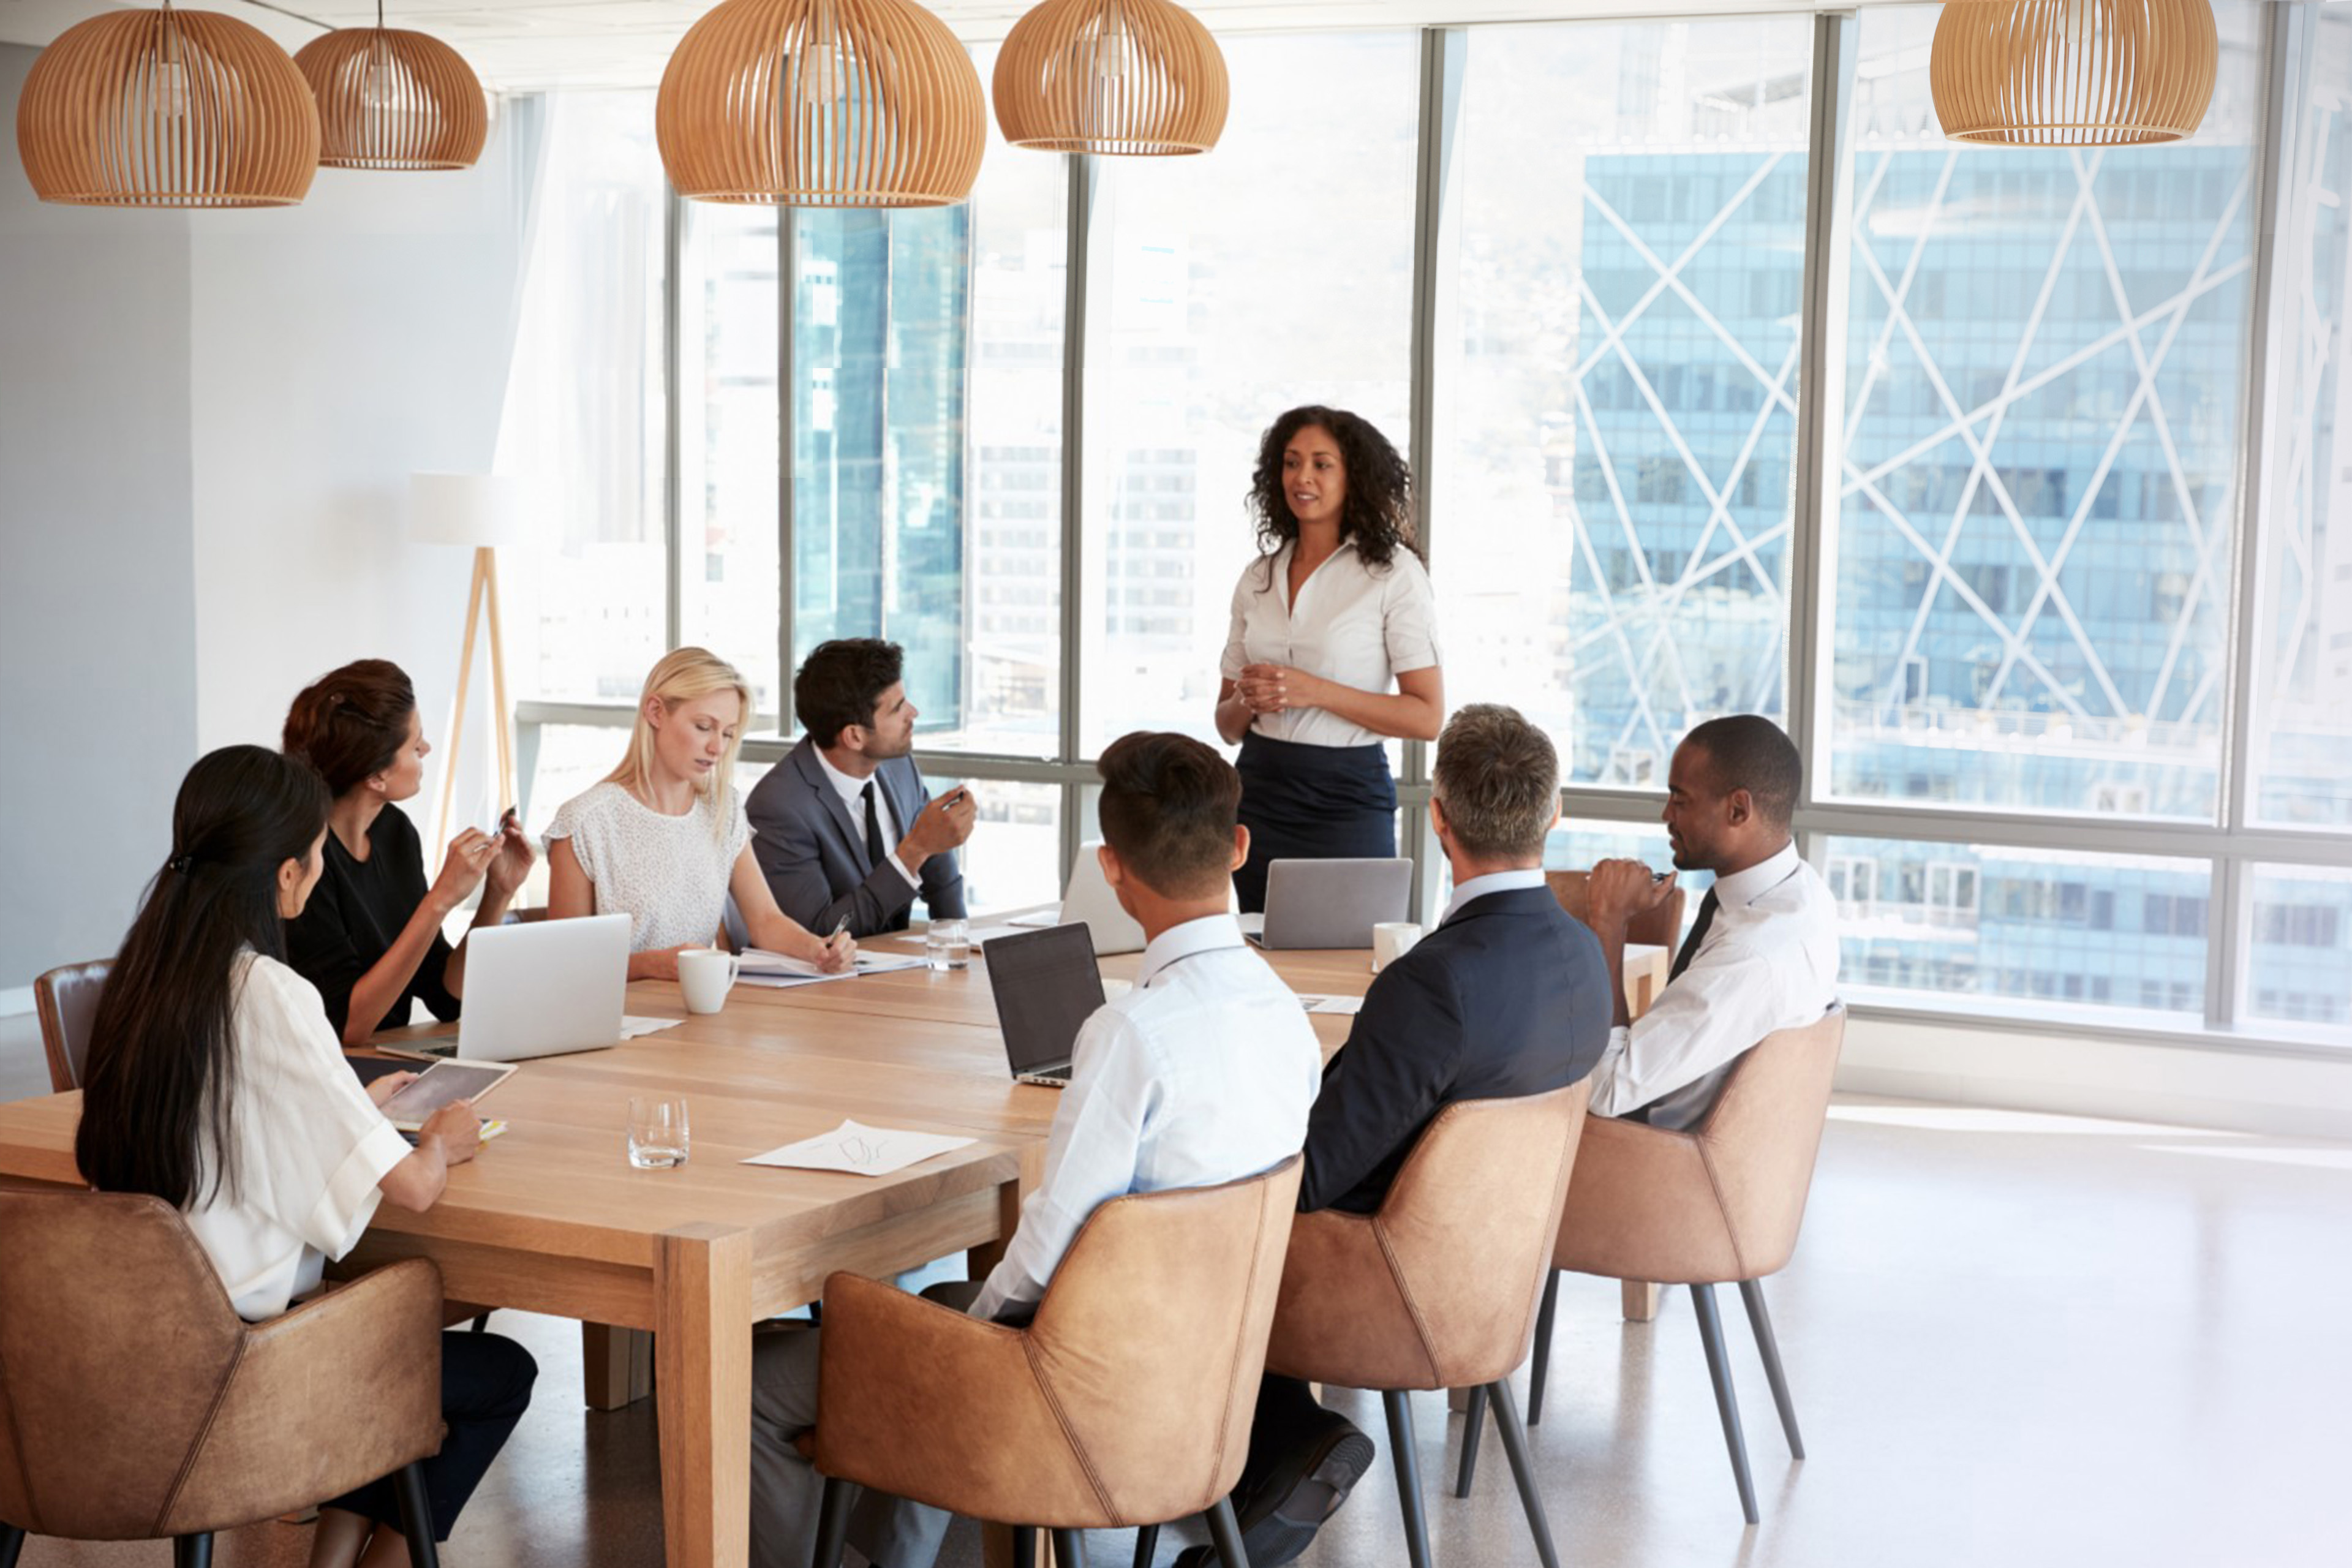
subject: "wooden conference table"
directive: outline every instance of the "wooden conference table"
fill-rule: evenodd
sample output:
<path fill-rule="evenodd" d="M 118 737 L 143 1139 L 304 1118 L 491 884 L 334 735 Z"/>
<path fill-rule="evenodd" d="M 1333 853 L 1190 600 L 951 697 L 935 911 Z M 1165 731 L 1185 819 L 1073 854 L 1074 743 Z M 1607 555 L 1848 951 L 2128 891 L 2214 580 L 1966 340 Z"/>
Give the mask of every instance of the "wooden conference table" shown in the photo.
<path fill-rule="evenodd" d="M 1016 1225 L 1021 1198 L 1038 1178 L 1057 1091 L 1010 1081 L 982 962 L 958 974 L 910 970 L 780 991 L 738 985 L 720 1014 L 687 1017 L 675 983 L 633 983 L 627 1010 L 687 1021 L 611 1050 L 532 1061 L 500 1088 L 492 1107 L 511 1130 L 452 1174 L 445 1198 L 421 1215 L 383 1205 L 351 1261 L 361 1268 L 408 1256 L 432 1258 L 451 1299 L 654 1332 L 667 1554 L 671 1568 L 736 1568 L 747 1561 L 751 1324 L 815 1300 L 835 1269 L 884 1278 L 961 1249 L 990 1268 Z M 972 1136 L 970 1145 L 880 1178 L 742 1165 L 745 1157 L 832 1129 L 843 1120 Z M 0 1182 L 80 1186 L 72 1152 L 79 1093 L 0 1104 Z M 693 1155 L 674 1171 L 635 1171 L 624 1152 L 627 1100 L 640 1094 L 683 1095 L 688 1100 Z M 1366 952 L 1272 954 L 1276 970 L 1299 992 L 1360 995 L 1370 982 Z M 1629 954 L 1628 991 L 1639 1006 L 1664 979 L 1662 950 Z M 1345 1039 L 1349 1017 L 1319 1014 L 1311 1020 L 1328 1052 Z M 1138 956 L 1105 959 L 1107 976 L 1131 978 Z"/>

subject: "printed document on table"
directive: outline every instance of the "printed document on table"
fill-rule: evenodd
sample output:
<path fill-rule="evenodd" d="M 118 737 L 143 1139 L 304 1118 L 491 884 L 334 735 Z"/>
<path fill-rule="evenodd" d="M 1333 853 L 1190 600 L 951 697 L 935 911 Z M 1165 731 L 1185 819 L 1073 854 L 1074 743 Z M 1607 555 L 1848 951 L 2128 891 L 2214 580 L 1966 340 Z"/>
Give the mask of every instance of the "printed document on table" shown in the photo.
<path fill-rule="evenodd" d="M 1342 1016 L 1353 1016 L 1360 1013 L 1363 1000 L 1361 996 L 1299 994 L 1298 998 L 1305 1010 L 1310 1014 Z"/>
<path fill-rule="evenodd" d="M 632 1016 L 624 1016 L 620 1037 L 624 1041 L 674 1027 L 684 1022 L 683 1018 L 671 1018 Z"/>
<path fill-rule="evenodd" d="M 746 1159 L 740 1163 L 786 1168 L 847 1173 L 872 1176 L 894 1173 L 924 1160 L 972 1143 L 972 1138 L 870 1127 L 846 1119 L 834 1131 Z"/>
<path fill-rule="evenodd" d="M 887 973 L 924 967 L 927 960 L 919 956 L 892 955 L 860 952 L 856 957 L 854 969 L 836 973 L 823 973 L 808 962 L 753 948 L 741 953 L 739 978 L 743 984 L 772 988 L 781 988 L 848 979 L 861 974 Z"/>

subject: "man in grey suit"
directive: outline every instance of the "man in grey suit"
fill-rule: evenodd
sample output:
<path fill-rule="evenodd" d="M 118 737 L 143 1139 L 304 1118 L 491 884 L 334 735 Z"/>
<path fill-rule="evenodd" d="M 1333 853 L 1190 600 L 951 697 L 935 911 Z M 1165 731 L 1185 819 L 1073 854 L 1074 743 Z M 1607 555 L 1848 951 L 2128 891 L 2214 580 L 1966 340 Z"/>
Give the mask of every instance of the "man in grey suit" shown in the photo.
<path fill-rule="evenodd" d="M 910 755 L 917 711 L 906 695 L 901 648 L 879 638 L 830 640 L 814 650 L 794 677 L 794 703 L 807 732 L 796 747 L 753 788 L 747 804 L 756 857 L 782 910 L 814 932 L 829 933 L 844 921 L 857 939 L 905 930 L 919 890 L 932 919 L 966 917 L 965 890 L 953 852 L 971 833 L 976 810 L 969 790 L 960 787 L 932 800 Z"/>

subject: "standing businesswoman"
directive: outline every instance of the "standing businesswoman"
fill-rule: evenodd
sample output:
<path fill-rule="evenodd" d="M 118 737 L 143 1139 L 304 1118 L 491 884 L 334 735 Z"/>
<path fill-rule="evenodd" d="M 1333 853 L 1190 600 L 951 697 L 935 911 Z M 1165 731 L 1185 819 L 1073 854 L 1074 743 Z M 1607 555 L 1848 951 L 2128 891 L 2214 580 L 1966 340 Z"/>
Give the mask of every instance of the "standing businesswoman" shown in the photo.
<path fill-rule="evenodd" d="M 152 1194 L 177 1206 L 241 1318 L 261 1322 L 320 1286 L 325 1258 L 340 1258 L 356 1243 L 383 1199 L 421 1212 L 441 1198 L 450 1167 L 474 1159 L 480 1140 L 473 1107 L 459 1101 L 433 1114 L 412 1149 L 377 1107 L 411 1075 L 394 1074 L 363 1089 L 345 1061 L 318 991 L 283 962 L 286 924 L 297 919 L 320 879 L 330 791 L 304 762 L 247 744 L 212 752 L 191 767 L 174 803 L 171 851 L 116 957 L 94 1019 L 76 1149 L 80 1172 L 100 1191 Z M 443 1539 L 526 1408 L 537 1369 L 522 1347 L 496 1334 L 445 1333 L 439 1371 L 447 1437 L 424 1468 L 436 1536 Z M 408 1560 L 388 1479 L 321 1504 L 311 1568 L 377 1568 Z M 369 1414 L 349 1388 L 309 1390 L 363 1423 Z"/>
<path fill-rule="evenodd" d="M 1241 821 L 1252 834 L 1247 859 L 1234 879 L 1244 912 L 1263 910 L 1267 865 L 1274 859 L 1393 857 L 1396 795 L 1383 742 L 1389 738 L 1435 740 L 1445 713 L 1433 590 L 1412 531 L 1410 470 L 1394 448 L 1368 421 L 1344 411 L 1307 405 L 1281 415 L 1263 437 L 1249 498 L 1261 551 L 1235 585 L 1215 720 L 1222 738 L 1240 744 Z"/>
<path fill-rule="evenodd" d="M 667 654 L 648 672 L 626 756 L 605 780 L 561 806 L 548 830 L 551 919 L 625 911 L 633 918 L 629 979 L 676 979 L 679 951 L 718 943 L 729 898 L 733 898 L 753 945 L 837 973 L 855 963 L 855 945 L 845 933 L 814 934 L 782 911 L 751 847 L 753 832 L 733 777 L 743 731 L 753 711 L 750 684 L 734 668 L 703 648 L 687 647 Z"/>
<path fill-rule="evenodd" d="M 412 1001 L 422 1001 L 443 1022 L 457 1017 L 463 991 L 466 944 L 450 947 L 441 925 L 478 886 L 483 892 L 471 926 L 497 926 L 535 861 L 528 840 L 511 818 L 502 818 L 494 834 L 469 827 L 450 843 L 439 872 L 427 886 L 419 834 L 397 804 L 418 795 L 428 752 L 412 682 L 397 664 L 373 659 L 352 662 L 321 678 L 296 697 L 284 725 L 283 747 L 318 770 L 333 795 L 320 883 L 287 931 L 288 962 L 320 991 L 329 1021 L 347 1047 L 362 1044 L 379 1026 L 407 1023 Z"/>

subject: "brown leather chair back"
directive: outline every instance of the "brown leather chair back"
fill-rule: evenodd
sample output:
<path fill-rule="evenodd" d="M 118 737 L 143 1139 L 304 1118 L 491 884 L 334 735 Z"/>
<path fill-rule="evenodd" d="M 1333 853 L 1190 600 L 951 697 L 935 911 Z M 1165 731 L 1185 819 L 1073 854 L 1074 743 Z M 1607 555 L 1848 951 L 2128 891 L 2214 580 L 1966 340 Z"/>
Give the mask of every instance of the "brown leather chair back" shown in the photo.
<path fill-rule="evenodd" d="M 35 1533 L 86 1540 L 150 1539 L 236 1527 L 315 1503 L 396 1470 L 440 1446 L 438 1273 L 420 1259 L 395 1265 L 261 1326 L 244 1324 L 177 1210 L 149 1195 L 56 1191 L 0 1191 L 0 1519 Z"/>
<path fill-rule="evenodd" d="M 102 960 L 58 967 L 40 975 L 35 982 L 36 1003 L 54 1092 L 64 1093 L 80 1087 L 94 1018 L 112 960 Z"/>
<path fill-rule="evenodd" d="M 1685 1131 L 1598 1117 L 1584 1140 L 1554 1256 L 1555 1267 L 1607 1277 L 1669 1283 L 1721 1283 L 1763 1278 L 1785 1267 L 1796 1245 L 1820 1144 L 1846 1017 L 1843 1006 L 1833 1006 L 1813 1024 L 1770 1034 L 1735 1062 L 1716 1103 L 1701 1124 Z"/>
<path fill-rule="evenodd" d="M 1302 1167 L 1296 1155 L 1269 1172 L 1240 1183 L 1122 1197 L 1097 1206 L 1062 1260 L 1030 1326 L 1019 1331 L 974 1321 L 872 1281 L 839 1274 L 827 1282 L 821 1407 L 814 1457 L 823 1472 L 980 1518 L 1076 1529 L 1155 1524 L 1206 1510 L 1233 1489 L 1243 1465 Z"/>
<path fill-rule="evenodd" d="M 1634 944 L 1664 947 L 1670 953 L 1680 944 L 1685 893 L 1679 884 L 1657 907 L 1636 916 L 1628 922 L 1626 940 Z M 1590 925 L 1589 870 L 1556 870 L 1546 872 L 1547 884 L 1564 910 L 1581 922 Z"/>
<path fill-rule="evenodd" d="M 1443 1109 L 1424 1131 L 1375 1215 L 1364 1216 L 1327 1210 L 1300 1216 L 1294 1227 L 1267 1360 L 1274 1371 L 1309 1381 L 1384 1390 L 1475 1387 L 1507 1375 L 1525 1360 L 1591 1090 L 1589 1079 L 1559 1090 L 1517 1099 L 1458 1101 Z"/>

